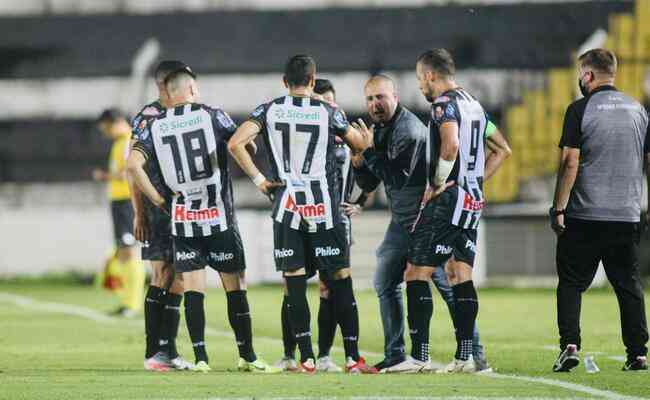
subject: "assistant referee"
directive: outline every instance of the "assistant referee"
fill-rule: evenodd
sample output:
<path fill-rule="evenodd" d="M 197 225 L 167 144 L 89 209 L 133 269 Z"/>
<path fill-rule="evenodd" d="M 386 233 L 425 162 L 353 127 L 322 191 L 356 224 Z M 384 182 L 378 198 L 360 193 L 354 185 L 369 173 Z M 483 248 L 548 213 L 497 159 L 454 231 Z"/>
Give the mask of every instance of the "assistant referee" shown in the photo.
<path fill-rule="evenodd" d="M 562 136 L 560 142 L 561 158 L 553 205 L 550 210 L 551 226 L 558 236 L 556 258 L 559 281 L 557 292 L 557 310 L 561 352 L 553 368 L 554 372 L 567 372 L 579 364 L 581 295 L 590 285 L 601 260 L 619 301 L 623 342 L 626 347 L 627 357 L 623 370 L 646 370 L 648 334 L 644 300 L 638 269 L 638 253 L 644 161 L 650 165 L 650 138 L 648 134 L 648 115 L 645 109 L 633 98 L 613 87 L 618 62 L 613 52 L 603 49 L 593 49 L 579 56 L 579 86 L 584 97 L 571 104 L 566 111 Z"/>

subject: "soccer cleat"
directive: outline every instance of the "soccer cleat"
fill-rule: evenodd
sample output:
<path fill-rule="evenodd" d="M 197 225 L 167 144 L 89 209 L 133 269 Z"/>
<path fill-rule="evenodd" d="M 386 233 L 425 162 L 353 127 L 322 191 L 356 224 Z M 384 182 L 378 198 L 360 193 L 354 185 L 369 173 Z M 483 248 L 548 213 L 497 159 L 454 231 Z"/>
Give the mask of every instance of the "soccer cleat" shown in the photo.
<path fill-rule="evenodd" d="M 199 361 L 192 367 L 191 371 L 195 372 L 199 372 L 206 373 L 210 371 L 211 371 L 211 369 L 208 364 L 204 361 Z"/>
<path fill-rule="evenodd" d="M 163 352 L 157 352 L 155 355 L 144 361 L 144 366 L 146 370 L 151 370 L 155 371 L 164 372 L 168 371 L 173 368 L 174 368 L 167 354 Z"/>
<path fill-rule="evenodd" d="M 291 372 L 295 372 L 299 370 L 297 362 L 292 358 L 286 357 L 284 357 L 273 365 L 278 368 L 279 368 L 283 371 Z"/>
<path fill-rule="evenodd" d="M 397 358 L 385 359 L 378 363 L 373 366 L 379 371 L 386 368 L 391 367 L 400 363 L 404 361 L 406 356 L 402 356 Z"/>
<path fill-rule="evenodd" d="M 553 367 L 553 372 L 568 372 L 579 364 L 580 361 L 578 353 L 577 346 L 573 344 L 569 344 L 560 354 L 557 359 Z"/>
<path fill-rule="evenodd" d="M 261 359 L 257 359 L 252 362 L 247 362 L 244 358 L 239 358 L 238 367 L 239 371 L 259 373 L 266 373 L 268 374 L 279 373 L 283 371 L 281 368 L 270 365 Z"/>
<path fill-rule="evenodd" d="M 316 366 L 313 358 L 308 358 L 305 362 L 301 362 L 300 365 L 300 372 L 312 375 L 316 373 Z"/>
<path fill-rule="evenodd" d="M 339 373 L 343 371 L 343 369 L 334 363 L 330 356 L 324 356 L 317 359 L 316 364 L 316 368 L 318 372 Z"/>
<path fill-rule="evenodd" d="M 624 371 L 635 371 L 648 370 L 647 360 L 647 356 L 637 356 L 636 358 L 632 359 L 628 359 L 622 369 Z"/>
<path fill-rule="evenodd" d="M 346 373 L 353 374 L 377 374 L 379 371 L 375 367 L 367 365 L 365 360 L 363 357 L 359 357 L 357 361 L 355 361 L 350 357 L 348 357 L 346 363 L 345 369 Z"/>
<path fill-rule="evenodd" d="M 429 363 L 415 359 L 411 356 L 407 356 L 404 361 L 389 367 L 381 369 L 379 373 L 418 373 L 422 371 Z"/>
<path fill-rule="evenodd" d="M 475 363 L 476 371 L 478 373 L 490 373 L 495 371 L 493 369 L 488 362 L 486 357 L 482 353 L 481 356 L 474 359 Z"/>
<path fill-rule="evenodd" d="M 175 358 L 170 360 L 171 366 L 176 370 L 191 370 L 194 366 L 194 364 L 185 360 L 182 356 L 179 355 L 179 356 Z"/>
<path fill-rule="evenodd" d="M 475 363 L 471 355 L 468 360 L 463 360 L 455 359 L 448 364 L 442 368 L 437 370 L 436 373 L 444 374 L 461 373 L 474 373 L 477 371 Z"/>

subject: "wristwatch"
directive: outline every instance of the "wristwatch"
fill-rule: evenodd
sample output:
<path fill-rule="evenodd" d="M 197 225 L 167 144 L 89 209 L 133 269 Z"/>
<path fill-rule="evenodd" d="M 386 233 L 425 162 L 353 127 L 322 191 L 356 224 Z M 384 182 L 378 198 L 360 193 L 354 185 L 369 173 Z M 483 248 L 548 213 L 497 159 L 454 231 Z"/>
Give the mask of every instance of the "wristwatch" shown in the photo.
<path fill-rule="evenodd" d="M 564 215 L 566 211 L 565 209 L 558 210 L 556 209 L 552 206 L 549 210 L 549 214 L 551 217 L 555 217 L 560 215 Z"/>

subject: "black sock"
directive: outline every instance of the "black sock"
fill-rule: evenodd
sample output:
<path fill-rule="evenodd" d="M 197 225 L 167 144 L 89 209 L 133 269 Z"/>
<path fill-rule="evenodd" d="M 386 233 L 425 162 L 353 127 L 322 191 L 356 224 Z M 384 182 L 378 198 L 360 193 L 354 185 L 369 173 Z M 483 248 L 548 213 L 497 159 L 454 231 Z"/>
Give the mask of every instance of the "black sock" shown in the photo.
<path fill-rule="evenodd" d="M 457 331 L 458 329 L 457 342 L 456 359 L 465 360 L 469 359 L 472 353 L 472 343 L 473 333 L 479 307 L 477 293 L 471 280 L 456 285 L 452 287 L 456 305 Z"/>
<path fill-rule="evenodd" d="M 311 340 L 310 323 L 310 313 L 306 295 L 307 279 L 304 275 L 302 276 L 294 276 L 286 277 L 289 301 L 289 308 L 288 310 L 289 320 L 293 335 L 297 343 L 301 353 L 301 362 L 305 362 L 309 358 L 314 358 Z"/>
<path fill-rule="evenodd" d="M 250 311 L 245 290 L 226 292 L 227 297 L 228 315 L 229 321 L 235 335 L 236 341 L 238 347 L 239 355 L 248 362 L 252 362 L 256 360 L 256 356 L 253 349 L 252 342 L 252 327 Z"/>
<path fill-rule="evenodd" d="M 164 289 L 151 285 L 150 285 L 145 296 L 144 311 L 145 323 L 146 343 L 145 358 L 150 358 L 158 352 L 159 348 L 159 343 L 161 331 L 161 326 L 163 305 L 161 300 L 165 293 Z"/>
<path fill-rule="evenodd" d="M 164 299 L 164 307 L 162 315 L 160 346 L 161 350 L 166 351 L 170 358 L 175 359 L 178 355 L 176 344 L 176 339 L 178 331 L 180 319 L 180 305 L 184 296 L 177 294 L 167 293 Z"/>
<path fill-rule="evenodd" d="M 297 344 L 291 330 L 291 327 L 289 317 L 289 298 L 286 294 L 283 298 L 281 313 L 282 337 L 284 349 L 284 355 L 286 358 L 295 359 L 295 352 Z"/>
<path fill-rule="evenodd" d="M 349 276 L 348 278 L 331 281 L 331 291 L 330 295 L 335 309 L 335 313 L 338 319 L 338 323 L 340 324 L 346 358 L 351 357 L 354 361 L 358 361 L 359 357 L 358 347 L 359 325 L 359 319 L 357 306 L 353 291 L 352 280 Z"/>
<path fill-rule="evenodd" d="M 430 321 L 433 314 L 433 306 L 431 290 L 428 282 L 417 280 L 407 282 L 408 320 L 412 345 L 411 356 L 420 361 L 429 361 L 429 331 Z"/>
<path fill-rule="evenodd" d="M 185 315 L 186 321 L 195 356 L 196 362 L 203 361 L 208 362 L 208 357 L 206 351 L 204 338 L 205 336 L 205 323 L 204 300 L 204 294 L 196 291 L 187 291 L 185 294 Z"/>
<path fill-rule="evenodd" d="M 321 297 L 318 314 L 318 341 L 319 351 L 318 358 L 329 356 L 330 351 L 333 344 L 337 324 L 334 306 L 334 301 L 328 298 Z"/>

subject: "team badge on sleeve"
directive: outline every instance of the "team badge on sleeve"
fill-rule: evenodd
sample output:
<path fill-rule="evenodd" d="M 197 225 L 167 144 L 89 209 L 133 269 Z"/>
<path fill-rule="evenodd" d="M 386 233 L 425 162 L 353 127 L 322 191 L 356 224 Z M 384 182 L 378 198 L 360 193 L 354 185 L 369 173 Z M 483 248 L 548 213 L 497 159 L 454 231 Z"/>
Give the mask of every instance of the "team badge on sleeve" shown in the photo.
<path fill-rule="evenodd" d="M 227 113 L 223 112 L 218 112 L 217 114 L 217 118 L 224 128 L 229 129 L 237 128 L 234 122 Z"/>
<path fill-rule="evenodd" d="M 258 117 L 263 113 L 265 108 L 264 105 L 260 105 L 251 113 L 251 117 L 257 118 Z"/>

